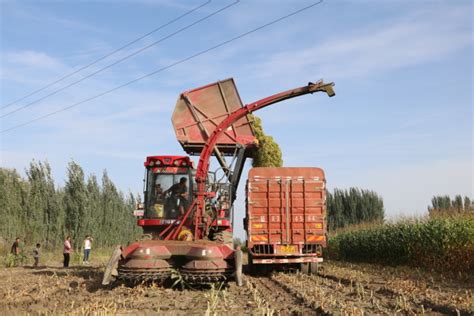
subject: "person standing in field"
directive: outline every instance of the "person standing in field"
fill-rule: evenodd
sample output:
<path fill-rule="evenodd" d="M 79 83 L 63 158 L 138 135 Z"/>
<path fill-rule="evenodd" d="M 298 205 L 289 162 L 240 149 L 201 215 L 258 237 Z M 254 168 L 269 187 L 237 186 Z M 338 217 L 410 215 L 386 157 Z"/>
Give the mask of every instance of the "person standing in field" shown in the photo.
<path fill-rule="evenodd" d="M 41 245 L 38 243 L 37 243 L 35 248 L 33 249 L 34 267 L 38 267 L 40 255 L 40 249 Z"/>
<path fill-rule="evenodd" d="M 84 253 L 83 264 L 89 264 L 89 258 L 91 249 L 91 245 L 93 240 L 91 236 L 90 235 L 86 235 L 86 237 L 84 241 Z"/>
<path fill-rule="evenodd" d="M 21 252 L 20 247 L 20 239 L 21 238 L 17 237 L 12 245 L 11 250 L 11 254 L 18 256 L 20 253 Z"/>
<path fill-rule="evenodd" d="M 69 267 L 70 255 L 72 252 L 71 240 L 70 236 L 67 236 L 65 241 L 64 242 L 64 252 L 63 250 L 64 260 L 63 265 L 65 268 Z"/>

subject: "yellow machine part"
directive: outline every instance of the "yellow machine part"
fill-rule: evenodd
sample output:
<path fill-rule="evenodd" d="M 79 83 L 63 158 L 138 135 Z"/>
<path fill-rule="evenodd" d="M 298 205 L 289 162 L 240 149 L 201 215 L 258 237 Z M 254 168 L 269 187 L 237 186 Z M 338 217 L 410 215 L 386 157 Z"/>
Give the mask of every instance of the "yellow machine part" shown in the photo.
<path fill-rule="evenodd" d="M 157 217 L 159 218 L 163 218 L 164 216 L 164 209 L 162 204 L 156 204 L 155 203 L 154 208 L 156 212 Z"/>
<path fill-rule="evenodd" d="M 178 240 L 183 241 L 192 241 L 193 237 L 191 230 L 185 227 L 184 226 L 178 235 Z"/>

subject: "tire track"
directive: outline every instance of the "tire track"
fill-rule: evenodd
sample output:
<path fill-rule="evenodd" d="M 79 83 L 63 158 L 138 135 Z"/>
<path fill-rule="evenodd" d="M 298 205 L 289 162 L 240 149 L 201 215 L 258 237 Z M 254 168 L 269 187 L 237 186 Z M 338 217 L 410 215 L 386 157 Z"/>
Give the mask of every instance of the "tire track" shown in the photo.
<path fill-rule="evenodd" d="M 434 302 L 427 298 L 418 298 L 414 295 L 410 297 L 405 295 L 382 284 L 363 283 L 350 279 L 327 273 L 321 273 L 317 276 L 343 285 L 352 287 L 354 286 L 359 287 L 363 287 L 363 291 L 374 293 L 374 295 L 382 300 L 392 300 L 396 301 L 395 308 L 401 307 L 399 305 L 405 309 L 409 309 L 417 313 L 424 313 L 428 311 L 442 314 L 467 316 L 473 314 L 469 311 L 461 308 L 457 308 L 444 304 L 439 304 Z"/>
<path fill-rule="evenodd" d="M 313 309 L 323 311 L 328 314 L 349 314 L 353 315 L 376 314 L 381 314 L 392 315 L 397 312 L 409 314 L 413 312 L 410 306 L 391 297 L 389 298 L 374 292 L 368 292 L 359 284 L 354 284 L 350 286 L 320 277 L 316 275 L 292 274 L 287 274 L 279 273 L 274 276 L 275 280 L 286 287 L 304 300 L 306 304 L 312 306 Z"/>
<path fill-rule="evenodd" d="M 290 291 L 279 282 L 275 281 L 272 276 L 264 277 L 265 276 L 259 277 L 246 276 L 246 280 L 251 286 L 265 301 L 270 308 L 276 313 L 282 315 L 318 315 L 325 314 L 323 310 L 316 309 L 306 303 L 302 298 L 295 295 L 295 293 Z"/>

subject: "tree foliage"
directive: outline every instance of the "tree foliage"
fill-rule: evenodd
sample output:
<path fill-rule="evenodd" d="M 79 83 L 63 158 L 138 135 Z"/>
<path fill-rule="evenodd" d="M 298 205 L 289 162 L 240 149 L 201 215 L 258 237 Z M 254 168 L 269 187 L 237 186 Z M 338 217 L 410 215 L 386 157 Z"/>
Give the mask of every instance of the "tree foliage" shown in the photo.
<path fill-rule="evenodd" d="M 453 200 L 449 195 L 440 195 L 438 196 L 434 196 L 431 201 L 431 206 L 428 206 L 428 211 L 431 217 L 440 214 L 466 213 L 470 213 L 474 212 L 474 209 L 470 198 L 466 196 L 464 198 L 460 195 L 456 195 Z"/>
<path fill-rule="evenodd" d="M 347 190 L 335 189 L 333 193 L 327 192 L 327 217 L 329 230 L 366 222 L 383 221 L 384 217 L 384 209 L 383 200 L 376 192 L 357 188 L 350 188 Z"/>
<path fill-rule="evenodd" d="M 69 163 L 64 187 L 57 187 L 52 177 L 50 165 L 46 162 L 32 161 L 26 172 L 26 178 L 22 178 L 15 170 L 0 168 L 0 228 L 0 237 L 10 241 L 18 237 L 22 238 L 27 244 L 41 243 L 48 248 L 60 247 L 66 235 L 71 235 L 74 247 L 79 248 L 86 234 L 94 237 L 95 246 L 110 246 L 118 243 L 124 244 L 135 239 L 140 232 L 132 214 L 136 200 L 132 194 L 125 195 L 117 189 L 104 170 L 102 180 L 102 185 L 99 185 L 95 175 L 91 175 L 86 179 L 83 169 L 73 160 Z"/>
<path fill-rule="evenodd" d="M 280 147 L 271 136 L 266 135 L 264 132 L 261 119 L 253 115 L 249 115 L 249 118 L 252 123 L 253 130 L 258 141 L 258 147 L 253 156 L 252 167 L 281 167 L 283 164 L 282 153 Z"/>

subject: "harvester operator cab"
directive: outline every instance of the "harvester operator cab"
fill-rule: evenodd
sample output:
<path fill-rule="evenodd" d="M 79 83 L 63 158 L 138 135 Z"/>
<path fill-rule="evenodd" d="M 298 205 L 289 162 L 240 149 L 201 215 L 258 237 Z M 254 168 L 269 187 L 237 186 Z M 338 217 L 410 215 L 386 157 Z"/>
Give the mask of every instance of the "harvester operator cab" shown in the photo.
<path fill-rule="evenodd" d="M 147 167 L 145 197 L 145 202 L 144 219 L 175 219 L 185 211 L 191 201 L 193 185 L 192 168 L 192 163 L 188 157 L 176 156 L 156 156 L 152 157 L 148 157 L 145 166 Z"/>
<path fill-rule="evenodd" d="M 186 212 L 193 201 L 195 191 L 197 187 L 195 180 L 195 175 L 196 171 L 190 158 L 186 156 L 148 156 L 145 162 L 146 172 L 145 177 L 144 200 L 143 211 L 136 214 L 138 218 L 138 225 L 143 227 L 144 233 L 152 235 L 155 239 L 169 225 L 176 222 Z M 215 196 L 210 201 L 206 208 L 206 213 L 211 219 L 211 224 L 212 233 L 228 230 L 232 225 L 232 189 L 230 183 L 222 183 L 216 182 L 216 174 L 210 173 L 208 178 L 207 187 L 208 191 L 215 192 Z M 191 226 L 192 220 L 186 221 L 186 227 Z"/>

